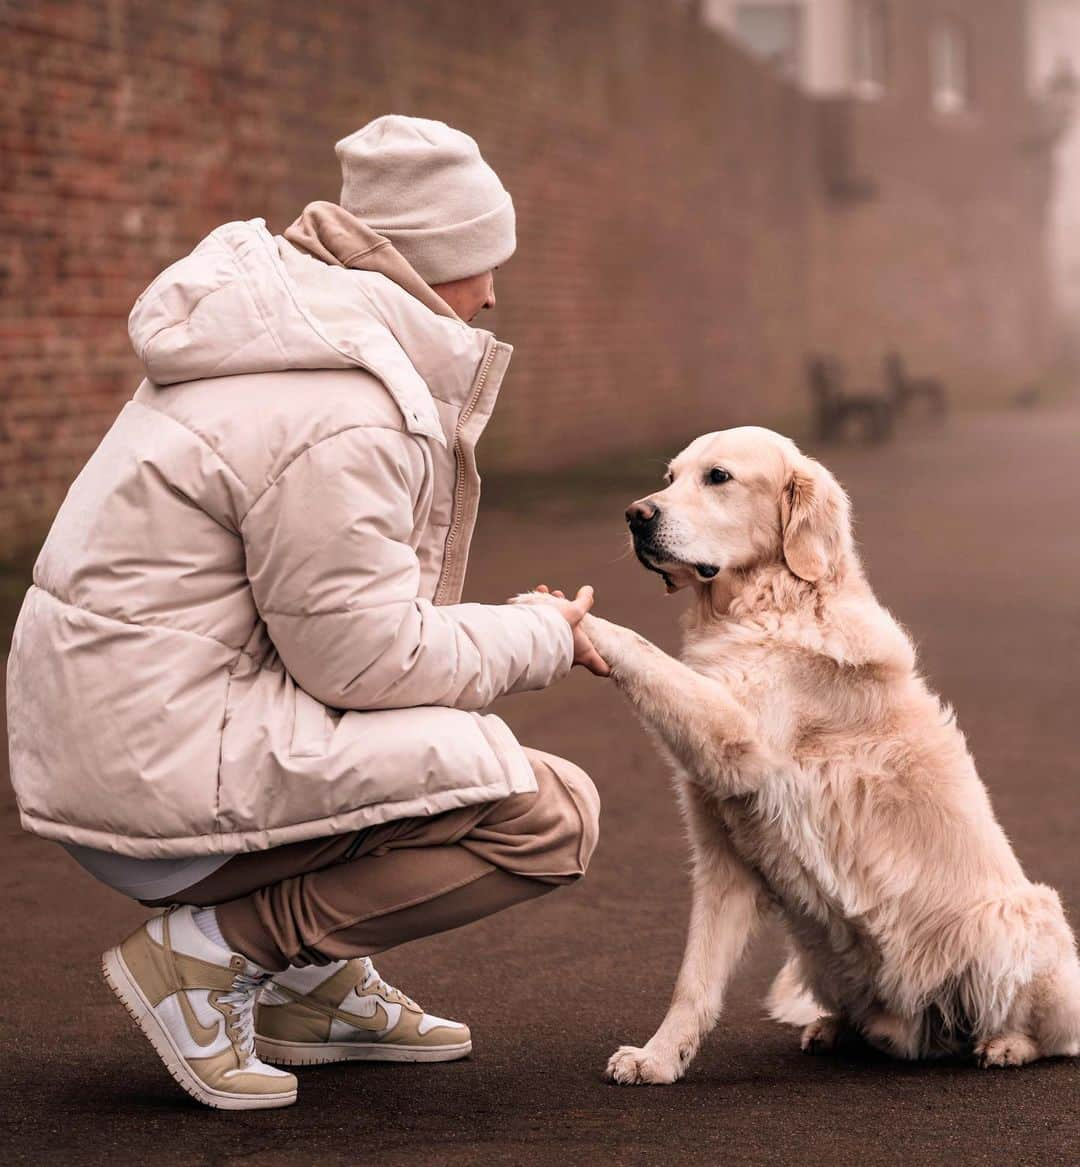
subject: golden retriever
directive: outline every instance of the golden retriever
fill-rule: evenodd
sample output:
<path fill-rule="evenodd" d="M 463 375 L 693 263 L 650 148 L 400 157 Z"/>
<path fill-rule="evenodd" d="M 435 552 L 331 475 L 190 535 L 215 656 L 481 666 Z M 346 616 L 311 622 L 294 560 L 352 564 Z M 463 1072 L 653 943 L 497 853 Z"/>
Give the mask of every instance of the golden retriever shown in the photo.
<path fill-rule="evenodd" d="M 690 585 L 698 593 L 687 617 L 681 663 L 627 629 L 589 615 L 583 627 L 673 767 L 693 855 L 691 919 L 683 963 L 666 1018 L 644 1047 L 620 1047 L 608 1062 L 607 1075 L 619 1084 L 669 1083 L 679 1079 L 718 1018 L 731 972 L 764 912 L 776 909 L 787 929 L 791 954 L 768 995 L 771 1016 L 801 1026 L 803 1049 L 830 1051 L 845 1028 L 900 1059 L 971 1052 L 982 1066 L 1020 1065 L 1044 1056 L 1080 1054 L 1080 962 L 1057 893 L 1026 878 L 994 813 L 951 710 L 926 688 L 907 634 L 873 596 L 853 545 L 848 498 L 831 474 L 784 437 L 754 426 L 703 435 L 671 461 L 665 488 L 631 505 L 627 516 L 637 556 L 673 589 Z"/>

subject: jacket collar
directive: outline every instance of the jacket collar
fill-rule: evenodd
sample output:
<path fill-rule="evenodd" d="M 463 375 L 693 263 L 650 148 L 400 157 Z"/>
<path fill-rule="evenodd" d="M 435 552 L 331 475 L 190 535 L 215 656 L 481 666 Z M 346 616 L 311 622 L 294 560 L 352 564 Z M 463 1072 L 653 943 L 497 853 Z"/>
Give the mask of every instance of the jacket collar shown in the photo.
<path fill-rule="evenodd" d="M 481 416 L 489 417 L 512 347 L 496 341 L 492 333 L 469 326 L 428 286 L 386 238 L 335 203 L 317 202 L 309 204 L 278 240 L 278 250 L 290 278 L 299 286 L 300 297 L 332 344 L 378 375 L 400 406 L 408 424 L 433 417 L 423 406 L 433 398 L 460 411 L 474 406 L 478 379 L 483 382 Z M 490 375 L 492 349 L 499 350 L 498 373 Z M 432 435 L 429 426 L 421 425 L 418 431 Z M 369 326 L 375 319 L 378 333 Z"/>
<path fill-rule="evenodd" d="M 283 237 L 306 253 L 328 265 L 381 273 L 438 315 L 458 320 L 456 313 L 417 273 L 387 238 L 337 204 L 320 200 L 309 203 L 298 217 L 283 233 Z"/>

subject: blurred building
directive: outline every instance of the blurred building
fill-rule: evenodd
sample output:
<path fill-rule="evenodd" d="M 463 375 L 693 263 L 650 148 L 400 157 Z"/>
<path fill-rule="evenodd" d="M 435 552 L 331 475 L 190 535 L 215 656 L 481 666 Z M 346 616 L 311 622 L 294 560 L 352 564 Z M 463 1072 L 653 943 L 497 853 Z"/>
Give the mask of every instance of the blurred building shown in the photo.
<path fill-rule="evenodd" d="M 1076 97 L 1067 78 L 1070 60 L 1080 57 L 1080 1 L 1072 0 L 897 0 L 700 0 L 701 18 L 816 101 L 821 117 L 819 144 L 829 211 L 817 222 L 815 339 L 847 355 L 858 380 L 871 383 L 884 339 L 934 361 L 966 394 L 993 393 L 998 380 L 989 368 L 980 373 L 959 351 L 948 355 L 950 329 L 969 346 L 984 340 L 1016 381 L 1039 374 L 1029 352 L 1050 363 L 1058 353 L 1057 327 L 1080 299 L 1080 196 L 1069 155 L 1054 189 L 1052 157 L 1071 129 Z"/>
<path fill-rule="evenodd" d="M 1077 124 L 1077 105 L 1080 94 L 1080 0 L 1032 0 L 1029 46 L 1029 72 L 1033 92 L 1044 104 L 1046 137 L 1057 144 L 1057 179 L 1049 233 L 1050 260 L 1056 289 L 1060 323 L 1074 355 L 1080 353 L 1080 129 Z"/>
<path fill-rule="evenodd" d="M 888 115 L 872 112 L 859 115 L 871 137 L 888 122 L 904 121 L 912 133 L 928 111 L 941 117 L 936 126 L 954 132 L 959 147 L 976 119 L 987 122 L 991 133 L 1005 129 L 1009 100 L 1019 106 L 1021 151 L 1039 156 L 1056 150 L 1057 179 L 1052 192 L 1046 238 L 1058 324 L 1075 347 L 1080 341 L 1080 136 L 1076 124 L 1080 71 L 1080 0 L 1027 0 L 1026 5 L 995 2 L 942 3 L 926 0 L 700 0 L 702 18 L 811 96 L 893 105 Z M 980 169 L 971 178 L 987 177 Z"/>
<path fill-rule="evenodd" d="M 701 0 L 699 11 L 704 24 L 723 32 L 784 77 L 815 96 L 834 96 L 861 88 L 866 96 L 881 96 L 887 64 L 890 13 L 884 3 L 852 5 L 852 0 L 794 0 L 784 3 L 761 0 Z"/>
<path fill-rule="evenodd" d="M 0 7 L 2 109 L 0 120 L 0 553 L 37 538 L 70 481 L 139 379 L 123 322 L 136 295 L 155 274 L 221 221 L 261 216 L 280 231 L 308 200 L 338 196 L 333 141 L 387 110 L 440 118 L 471 131 L 516 197 L 520 252 L 500 274 L 498 311 L 488 323 L 518 349 L 498 413 L 480 451 L 484 470 L 544 470 L 671 449 L 696 432 L 748 420 L 798 429 L 807 412 L 806 353 L 824 349 L 846 360 L 860 383 L 879 384 L 882 353 L 898 346 L 914 368 L 946 377 L 956 398 L 990 402 L 1041 376 L 1056 353 L 1047 234 L 1059 116 L 1032 89 L 1028 48 L 1035 9 L 1025 0 L 814 0 L 788 4 L 708 0 L 411 0 L 311 0 L 301 8 L 285 0 L 61 0 L 45 5 L 17 1 Z"/>

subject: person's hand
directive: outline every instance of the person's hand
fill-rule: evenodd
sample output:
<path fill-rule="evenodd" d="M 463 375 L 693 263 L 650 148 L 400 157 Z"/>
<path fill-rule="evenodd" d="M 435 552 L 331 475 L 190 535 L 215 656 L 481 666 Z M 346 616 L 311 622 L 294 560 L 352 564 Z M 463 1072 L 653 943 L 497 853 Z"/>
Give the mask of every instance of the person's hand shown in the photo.
<path fill-rule="evenodd" d="M 574 655 L 573 665 L 583 665 L 596 675 L 604 677 L 610 675 L 610 668 L 597 651 L 583 629 L 581 623 L 585 615 L 591 610 L 595 599 L 593 588 L 587 585 L 580 588 L 572 601 L 567 599 L 561 590 L 552 590 L 542 583 L 534 590 L 549 597 L 549 602 L 557 606 L 559 610 L 570 625 L 573 633 Z"/>

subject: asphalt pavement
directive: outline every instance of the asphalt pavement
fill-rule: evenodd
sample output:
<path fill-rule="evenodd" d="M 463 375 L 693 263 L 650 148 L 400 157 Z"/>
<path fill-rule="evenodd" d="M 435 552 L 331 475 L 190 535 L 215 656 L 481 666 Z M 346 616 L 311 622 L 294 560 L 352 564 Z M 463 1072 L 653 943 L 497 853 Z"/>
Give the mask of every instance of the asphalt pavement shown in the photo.
<path fill-rule="evenodd" d="M 647 1040 L 661 1017 L 677 971 L 688 908 L 686 854 L 666 772 L 612 686 L 579 670 L 552 690 L 505 699 L 498 708 L 525 742 L 573 758 L 593 775 L 604 800 L 601 843 L 586 881 L 455 933 L 419 942 L 380 958 L 380 971 L 435 1012 L 468 1020 L 474 1031 L 473 1057 L 447 1065 L 348 1065 L 302 1070 L 299 1104 L 287 1110 L 232 1114 L 201 1109 L 177 1088 L 99 978 L 98 954 L 141 922 L 144 910 L 96 884 L 56 846 L 19 833 L 10 787 L 3 781 L 0 893 L 6 953 L 0 968 L 0 1163 L 125 1165 L 476 1164 L 1080 1164 L 1080 1062 L 1059 1060 L 1007 1071 L 982 1071 L 968 1064 L 907 1065 L 853 1049 L 833 1058 L 802 1055 L 795 1032 L 764 1019 L 760 999 L 781 957 L 776 929 L 760 938 L 736 978 L 724 1016 L 682 1083 L 667 1087 L 619 1088 L 604 1083 L 602 1067 L 616 1045 Z M 1039 410 L 958 416 L 941 431 L 911 426 L 887 448 L 817 450 L 852 493 L 861 544 L 877 594 L 915 635 L 929 682 L 954 704 L 998 813 L 1029 875 L 1059 888 L 1075 925 L 1080 923 L 1080 668 L 1080 407 L 1064 404 Z M 660 581 L 626 556 L 622 510 L 659 479 L 657 466 L 627 459 L 623 484 L 567 478 L 521 494 L 502 489 L 480 516 L 466 598 L 496 601 L 535 583 L 596 586 L 599 611 L 674 650 L 681 597 L 665 598 Z"/>

